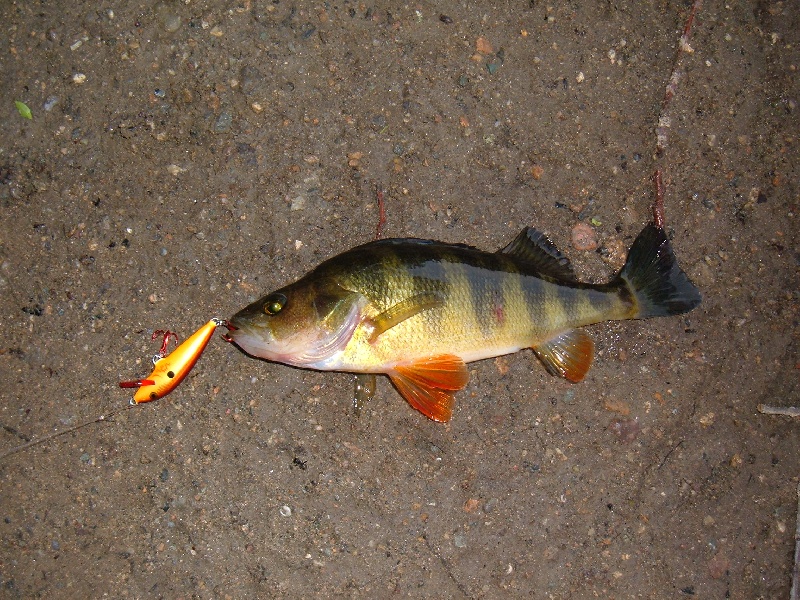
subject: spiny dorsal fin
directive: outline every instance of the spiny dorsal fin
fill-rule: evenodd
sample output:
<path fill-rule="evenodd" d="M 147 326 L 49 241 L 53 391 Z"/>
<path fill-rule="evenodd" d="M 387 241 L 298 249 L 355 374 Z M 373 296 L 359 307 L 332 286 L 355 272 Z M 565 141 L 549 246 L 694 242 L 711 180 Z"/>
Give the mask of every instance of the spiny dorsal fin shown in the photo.
<path fill-rule="evenodd" d="M 550 374 L 561 376 L 573 382 L 582 381 L 591 366 L 593 358 L 594 344 L 587 334 L 579 330 L 569 330 L 533 348 L 535 352 Z"/>
<path fill-rule="evenodd" d="M 446 422 L 450 420 L 454 401 L 454 393 L 467 385 L 469 376 L 465 363 L 460 357 L 452 355 L 441 355 L 420 360 L 408 365 L 397 366 L 388 374 L 397 389 L 411 405 L 433 421 Z"/>
<path fill-rule="evenodd" d="M 370 342 L 374 342 L 381 334 L 398 324 L 419 313 L 427 309 L 443 306 L 444 302 L 443 298 L 438 294 L 434 292 L 428 293 L 421 293 L 403 300 L 392 306 L 382 313 L 371 318 L 370 320 L 375 327 L 370 337 Z"/>
<path fill-rule="evenodd" d="M 527 227 L 521 231 L 515 239 L 499 252 L 514 256 L 534 267 L 539 274 L 561 281 L 575 282 L 576 278 L 569 261 L 544 234 L 531 227 Z"/>

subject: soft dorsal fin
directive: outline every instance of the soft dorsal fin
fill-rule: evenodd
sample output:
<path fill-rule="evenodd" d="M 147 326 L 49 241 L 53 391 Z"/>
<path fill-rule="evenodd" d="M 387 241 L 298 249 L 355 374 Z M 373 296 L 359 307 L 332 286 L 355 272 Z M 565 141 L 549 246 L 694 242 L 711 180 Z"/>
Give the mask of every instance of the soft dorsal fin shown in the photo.
<path fill-rule="evenodd" d="M 594 348 L 593 342 L 589 336 L 580 330 L 571 330 L 563 333 L 533 348 L 533 349 L 548 371 L 554 375 L 559 375 L 573 382 L 582 381 L 592 364 Z"/>
<path fill-rule="evenodd" d="M 499 252 L 514 256 L 532 266 L 540 274 L 562 281 L 575 282 L 576 278 L 573 272 L 570 262 L 544 234 L 533 228 L 527 227 L 521 231 L 515 239 Z"/>
<path fill-rule="evenodd" d="M 374 342 L 381 334 L 411 317 L 427 309 L 441 307 L 444 303 L 443 297 L 435 292 L 425 292 L 405 299 L 392 306 L 383 312 L 370 319 L 375 328 L 370 337 L 370 341 Z"/>
<path fill-rule="evenodd" d="M 451 418 L 455 392 L 464 388 L 469 381 L 469 374 L 465 364 L 460 357 L 453 355 L 442 355 L 423 359 L 407 365 L 397 366 L 388 374 L 396 388 L 411 405 L 433 421 L 446 422 Z"/>

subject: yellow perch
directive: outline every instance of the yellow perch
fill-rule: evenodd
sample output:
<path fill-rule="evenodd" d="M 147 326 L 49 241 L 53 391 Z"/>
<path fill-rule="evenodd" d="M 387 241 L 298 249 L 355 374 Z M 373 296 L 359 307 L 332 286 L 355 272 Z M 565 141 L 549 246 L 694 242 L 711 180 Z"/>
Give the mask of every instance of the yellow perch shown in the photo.
<path fill-rule="evenodd" d="M 637 319 L 686 313 L 701 303 L 700 293 L 677 264 L 663 229 L 651 224 L 639 234 L 620 273 L 608 284 L 595 285 L 577 282 L 569 262 L 543 234 L 531 228 L 524 229 L 508 246 L 493 254 L 467 246 L 415 239 L 388 239 L 367 243 L 327 260 L 299 280 L 261 298 L 230 318 L 228 339 L 250 355 L 303 368 L 388 375 L 399 392 L 415 408 L 437 422 L 451 419 L 454 394 L 468 383 L 469 375 L 465 363 L 511 353 L 530 346 L 549 371 L 575 382 L 582 380 L 593 362 L 593 342 L 579 327 L 608 320 Z M 367 400 L 374 390 L 374 382 L 362 376 L 360 400 Z"/>

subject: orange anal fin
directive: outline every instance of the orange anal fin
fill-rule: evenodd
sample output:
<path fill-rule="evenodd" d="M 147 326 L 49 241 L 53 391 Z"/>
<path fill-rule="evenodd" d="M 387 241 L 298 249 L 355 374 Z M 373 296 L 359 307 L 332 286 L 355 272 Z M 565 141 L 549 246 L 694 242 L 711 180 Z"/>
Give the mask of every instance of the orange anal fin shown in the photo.
<path fill-rule="evenodd" d="M 593 361 L 594 345 L 590 337 L 581 331 L 577 330 L 572 330 L 563 333 L 533 348 L 533 349 L 550 374 L 559 375 L 573 382 L 579 382 L 583 380 Z"/>
<path fill-rule="evenodd" d="M 392 372 L 388 373 L 394 385 L 407 401 L 416 409 L 432 420 L 439 422 L 447 422 L 451 418 L 455 392 L 464 388 L 470 377 L 465 364 L 460 357 L 452 355 L 443 355 L 423 359 L 407 365 L 396 366 Z"/>

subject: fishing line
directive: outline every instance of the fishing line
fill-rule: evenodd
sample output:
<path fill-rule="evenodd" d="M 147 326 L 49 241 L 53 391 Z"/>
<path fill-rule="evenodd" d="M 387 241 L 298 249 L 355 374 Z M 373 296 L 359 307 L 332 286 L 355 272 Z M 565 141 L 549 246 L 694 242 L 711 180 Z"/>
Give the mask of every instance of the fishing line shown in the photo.
<path fill-rule="evenodd" d="M 11 448 L 3 452 L 0 452 L 0 462 L 7 457 L 37 445 L 41 444 L 65 434 L 75 431 L 92 424 L 102 422 L 107 422 L 123 412 L 129 410 L 137 405 L 131 404 L 122 408 L 103 414 L 62 430 L 51 433 L 38 438 L 33 439 L 23 444 Z"/>

